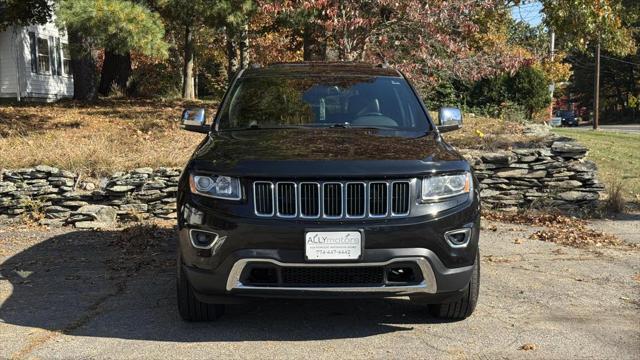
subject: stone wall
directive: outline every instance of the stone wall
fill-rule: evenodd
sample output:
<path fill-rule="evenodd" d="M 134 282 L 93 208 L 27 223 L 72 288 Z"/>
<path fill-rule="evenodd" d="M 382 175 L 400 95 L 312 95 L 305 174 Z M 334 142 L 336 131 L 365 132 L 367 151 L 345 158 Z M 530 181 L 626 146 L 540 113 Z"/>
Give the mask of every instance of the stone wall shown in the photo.
<path fill-rule="evenodd" d="M 37 166 L 33 168 L 0 171 L 0 217 L 15 217 L 27 214 L 40 214 L 45 216 L 40 223 L 48 225 L 73 225 L 80 228 L 95 228 L 111 226 L 117 219 L 122 221 L 152 218 L 175 219 L 177 184 L 181 169 L 169 168 L 142 168 L 124 173 L 115 173 L 111 177 L 92 182 L 83 180 L 78 174 L 47 166 Z M 549 140 L 545 147 L 530 149 L 518 149 L 496 152 L 462 151 L 471 163 L 480 182 L 483 207 L 510 210 L 528 207 L 550 207 L 564 209 L 574 209 L 591 205 L 598 199 L 603 187 L 596 178 L 594 163 L 583 159 L 588 149 L 568 139 L 557 138 Z"/>
<path fill-rule="evenodd" d="M 48 225 L 58 225 L 71 224 L 80 228 L 97 228 L 111 226 L 116 220 L 139 220 L 152 217 L 167 219 L 175 218 L 177 184 L 181 170 L 173 168 L 141 168 L 128 172 L 115 173 L 111 177 L 92 182 L 82 180 L 78 174 L 42 165 L 31 168 L 0 171 L 0 216 L 16 217 L 28 213 L 44 214 L 44 218 L 40 223 Z"/>
<path fill-rule="evenodd" d="M 584 159 L 588 149 L 568 138 L 550 137 L 544 147 L 528 149 L 523 148 L 497 152 L 484 152 L 470 151 L 462 152 L 474 168 L 480 184 L 483 207 L 488 208 L 510 210 L 532 207 L 568 210 L 584 209 L 594 205 L 604 188 L 596 177 L 596 165 L 592 162 Z"/>

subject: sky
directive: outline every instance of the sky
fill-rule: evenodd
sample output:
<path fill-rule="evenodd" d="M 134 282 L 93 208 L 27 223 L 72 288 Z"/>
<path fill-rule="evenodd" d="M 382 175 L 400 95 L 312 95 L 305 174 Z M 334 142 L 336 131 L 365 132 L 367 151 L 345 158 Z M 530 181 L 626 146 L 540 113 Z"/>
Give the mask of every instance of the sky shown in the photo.
<path fill-rule="evenodd" d="M 522 5 L 513 7 L 511 13 L 513 18 L 518 21 L 524 21 L 529 23 L 530 25 L 535 26 L 539 25 L 542 21 L 542 16 L 541 12 L 542 8 L 542 4 L 537 1 L 533 2 L 528 2 Z"/>

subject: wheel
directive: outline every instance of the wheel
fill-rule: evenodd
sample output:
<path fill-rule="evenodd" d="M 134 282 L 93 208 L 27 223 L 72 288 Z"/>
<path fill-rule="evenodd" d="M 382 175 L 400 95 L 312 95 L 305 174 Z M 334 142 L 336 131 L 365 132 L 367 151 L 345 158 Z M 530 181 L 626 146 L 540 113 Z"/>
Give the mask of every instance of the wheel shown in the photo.
<path fill-rule="evenodd" d="M 195 295 L 192 287 L 180 266 L 178 263 L 179 268 L 177 279 L 177 300 L 179 313 L 183 320 L 188 321 L 212 321 L 217 319 L 223 314 L 225 309 L 224 305 L 218 304 L 210 304 L 199 301 Z"/>
<path fill-rule="evenodd" d="M 446 303 L 429 305 L 429 311 L 433 316 L 445 319 L 457 320 L 469 317 L 473 312 L 476 306 L 479 294 L 480 272 L 480 262 L 479 251 L 477 251 L 476 259 L 473 268 L 471 279 L 469 283 L 463 291 L 463 296 L 458 300 L 450 303 Z"/>

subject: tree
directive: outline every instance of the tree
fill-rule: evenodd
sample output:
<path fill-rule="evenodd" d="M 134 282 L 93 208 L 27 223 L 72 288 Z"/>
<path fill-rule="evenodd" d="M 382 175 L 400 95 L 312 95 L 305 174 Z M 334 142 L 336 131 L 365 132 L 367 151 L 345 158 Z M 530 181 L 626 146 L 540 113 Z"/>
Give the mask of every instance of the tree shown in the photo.
<path fill-rule="evenodd" d="M 584 52 L 598 43 L 605 49 L 618 55 L 624 56 L 634 51 L 636 45 L 632 35 L 632 29 L 626 26 L 622 20 L 622 16 L 627 9 L 622 0 L 541 0 L 543 5 L 544 19 L 545 25 L 557 32 L 559 41 L 566 48 L 574 48 Z M 629 0 L 630 5 L 637 2 L 633 0 Z"/>
<path fill-rule="evenodd" d="M 36 24 L 46 24 L 51 17 L 52 11 L 52 2 L 48 0 L 0 0 L 0 31 L 1 31 L 12 25 L 20 25 L 22 26 Z"/>
<path fill-rule="evenodd" d="M 527 111 L 528 118 L 532 120 L 534 113 L 547 107 L 551 100 L 548 88 L 549 83 L 542 71 L 532 66 L 524 66 L 515 75 L 507 80 L 507 88 L 510 99 L 515 103 L 523 106 Z"/>
<path fill-rule="evenodd" d="M 196 38 L 199 28 L 206 27 L 220 29 L 227 28 L 228 38 L 232 38 L 231 42 L 227 41 L 228 54 L 235 54 L 237 45 L 234 41 L 247 21 L 247 17 L 253 7 L 253 2 L 249 0 L 225 0 L 213 2 L 208 0 L 157 0 L 164 18 L 182 28 L 184 36 L 183 49 L 183 99 L 195 99 L 194 67 Z"/>
<path fill-rule="evenodd" d="M 94 100 L 97 94 L 97 80 L 95 51 L 99 48 L 104 48 L 116 54 L 124 54 L 133 49 L 149 56 L 166 57 L 167 53 L 167 45 L 164 39 L 164 27 L 158 15 L 142 5 L 124 0 L 60 0 L 57 13 L 61 27 L 66 27 L 69 34 L 72 59 L 72 67 L 74 74 L 74 97 L 81 100 Z"/>
<path fill-rule="evenodd" d="M 599 118 L 600 67 L 600 58 L 601 48 L 614 54 L 622 56 L 632 53 L 635 49 L 636 45 L 632 35 L 632 29 L 624 23 L 622 17 L 626 10 L 633 6 L 637 7 L 637 0 L 542 0 L 545 17 L 545 23 L 559 34 L 559 40 L 568 48 L 573 48 L 583 51 L 594 48 L 596 60 L 594 106 L 594 120 L 593 127 L 597 130 Z"/>
<path fill-rule="evenodd" d="M 351 60 L 393 64 L 414 80 L 421 89 L 432 89 L 442 81 L 465 80 L 476 80 L 503 72 L 514 72 L 522 65 L 524 58 L 522 53 L 509 47 L 506 42 L 506 27 L 501 26 L 508 14 L 508 9 L 502 0 L 489 0 L 480 2 L 473 0 L 432 1 L 416 0 L 399 1 L 385 0 L 372 1 L 368 0 L 343 1 L 338 0 L 284 0 L 280 1 L 267 1 L 262 4 L 263 12 L 274 13 L 274 24 L 290 27 L 292 36 L 302 35 L 304 44 L 310 43 L 308 27 L 315 29 L 311 32 L 319 44 L 326 44 L 326 57 L 320 56 L 322 61 L 327 57 L 336 60 Z M 304 45 L 304 59 L 314 59 L 313 47 Z"/>

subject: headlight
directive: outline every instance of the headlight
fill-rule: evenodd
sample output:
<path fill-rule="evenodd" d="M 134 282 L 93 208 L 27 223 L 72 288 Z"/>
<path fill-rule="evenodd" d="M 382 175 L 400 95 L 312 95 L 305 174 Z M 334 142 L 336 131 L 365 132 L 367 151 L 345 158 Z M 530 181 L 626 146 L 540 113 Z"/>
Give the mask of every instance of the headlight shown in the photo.
<path fill-rule="evenodd" d="M 234 200 L 239 200 L 241 197 L 240 181 L 236 178 L 224 176 L 190 175 L 190 188 L 192 193 L 215 198 Z"/>
<path fill-rule="evenodd" d="M 466 172 L 461 174 L 426 177 L 422 181 L 422 186 L 421 197 L 423 201 L 435 201 L 471 192 L 472 184 L 470 173 Z"/>

